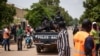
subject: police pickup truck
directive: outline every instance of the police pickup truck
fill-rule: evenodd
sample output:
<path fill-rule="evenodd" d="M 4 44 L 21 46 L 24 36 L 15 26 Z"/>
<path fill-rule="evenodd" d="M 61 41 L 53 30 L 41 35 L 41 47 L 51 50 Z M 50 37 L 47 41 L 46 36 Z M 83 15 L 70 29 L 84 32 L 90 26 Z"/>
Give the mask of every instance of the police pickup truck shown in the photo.
<path fill-rule="evenodd" d="M 54 32 L 38 32 L 34 34 L 34 40 L 33 38 L 34 42 L 34 43 L 36 46 L 37 52 L 40 53 L 44 50 L 55 51 L 57 51 L 57 46 L 56 42 L 58 33 Z"/>

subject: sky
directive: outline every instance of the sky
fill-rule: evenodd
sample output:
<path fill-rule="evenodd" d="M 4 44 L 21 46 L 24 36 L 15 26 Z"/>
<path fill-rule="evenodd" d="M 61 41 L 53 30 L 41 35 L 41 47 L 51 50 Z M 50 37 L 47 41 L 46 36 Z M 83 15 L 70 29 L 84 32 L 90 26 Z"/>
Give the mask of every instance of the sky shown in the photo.
<path fill-rule="evenodd" d="M 80 18 L 80 17 L 83 13 L 85 9 L 84 10 L 83 3 L 84 0 L 60 0 L 60 6 L 64 8 L 65 8 L 66 12 L 67 10 L 69 14 L 70 15 L 74 18 Z M 36 3 L 40 0 L 8 0 L 8 3 L 13 4 L 15 4 L 15 6 L 22 9 L 23 8 L 31 8 L 29 7 L 33 4 L 31 3 Z"/>

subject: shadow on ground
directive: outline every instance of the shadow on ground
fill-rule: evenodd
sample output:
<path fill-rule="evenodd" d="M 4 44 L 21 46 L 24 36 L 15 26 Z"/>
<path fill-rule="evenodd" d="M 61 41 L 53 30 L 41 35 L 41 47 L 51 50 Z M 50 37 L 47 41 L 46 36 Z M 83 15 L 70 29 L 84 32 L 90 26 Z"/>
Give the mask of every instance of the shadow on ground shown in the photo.
<path fill-rule="evenodd" d="M 45 51 L 43 52 L 37 54 L 39 55 L 57 55 L 59 53 L 56 51 Z"/>

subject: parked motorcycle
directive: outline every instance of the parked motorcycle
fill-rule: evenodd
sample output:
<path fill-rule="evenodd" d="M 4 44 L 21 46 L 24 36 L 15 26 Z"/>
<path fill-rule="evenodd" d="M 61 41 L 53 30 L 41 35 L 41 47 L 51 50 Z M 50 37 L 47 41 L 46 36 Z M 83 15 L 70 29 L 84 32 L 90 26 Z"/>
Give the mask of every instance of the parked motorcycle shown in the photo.
<path fill-rule="evenodd" d="M 32 46 L 32 37 L 28 35 L 27 35 L 25 39 L 25 45 L 28 47 L 26 48 L 31 48 Z"/>

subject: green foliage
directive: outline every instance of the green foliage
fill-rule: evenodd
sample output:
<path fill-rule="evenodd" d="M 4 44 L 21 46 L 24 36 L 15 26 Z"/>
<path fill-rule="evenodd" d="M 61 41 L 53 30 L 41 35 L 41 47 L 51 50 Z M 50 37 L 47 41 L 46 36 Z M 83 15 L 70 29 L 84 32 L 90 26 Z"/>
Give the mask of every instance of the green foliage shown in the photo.
<path fill-rule="evenodd" d="M 69 15 L 67 11 L 64 10 L 64 8 L 60 7 L 59 8 L 61 12 L 61 14 L 65 20 L 66 21 L 66 25 L 72 25 L 71 21 L 73 21 L 73 18 Z"/>
<path fill-rule="evenodd" d="M 87 18 L 91 20 L 91 21 L 95 21 L 100 22 L 100 18 L 99 20 L 100 16 L 100 1 L 98 0 L 87 0 L 83 2 L 84 8 L 86 9 L 84 13 L 81 17 L 81 21 L 85 18 Z"/>
<path fill-rule="evenodd" d="M 32 7 L 31 5 L 31 10 L 27 10 L 28 12 L 28 13 L 25 17 L 29 22 L 32 27 L 37 27 L 42 24 L 41 23 L 41 22 L 44 17 L 47 16 L 50 21 L 52 19 L 51 16 L 56 16 L 56 13 L 59 11 L 61 11 L 61 14 L 66 21 L 66 22 L 68 26 L 69 22 L 73 19 L 72 18 L 68 13 L 68 12 L 64 10 L 65 9 L 59 6 L 60 1 L 58 0 L 40 0 L 39 3 L 33 3 Z"/>
<path fill-rule="evenodd" d="M 32 10 L 30 10 L 26 16 L 27 20 L 29 20 L 29 22 L 32 26 L 36 27 L 40 25 L 42 20 L 44 16 L 48 16 L 50 20 L 50 16 L 51 16 L 53 11 L 52 10 L 51 8 L 45 8 L 40 4 L 36 3 L 32 5 Z"/>
<path fill-rule="evenodd" d="M 15 9 L 13 6 L 6 4 L 7 0 L 2 0 L 0 3 L 0 27 L 1 29 L 4 25 L 8 25 L 13 22 L 13 16 L 16 14 Z"/>

